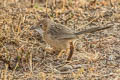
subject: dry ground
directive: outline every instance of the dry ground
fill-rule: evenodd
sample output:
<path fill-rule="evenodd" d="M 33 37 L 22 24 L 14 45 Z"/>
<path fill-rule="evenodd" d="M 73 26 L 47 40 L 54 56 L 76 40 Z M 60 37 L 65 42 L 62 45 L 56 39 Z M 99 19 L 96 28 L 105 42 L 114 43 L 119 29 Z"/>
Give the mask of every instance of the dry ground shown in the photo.
<path fill-rule="evenodd" d="M 30 3 L 22 3 L 16 4 L 12 3 L 5 6 L 4 5 L 0 5 L 0 76 L 1 80 L 120 80 L 120 4 L 119 2 L 111 3 L 113 4 L 108 4 L 104 2 L 99 2 L 90 4 L 90 2 L 79 2 L 80 0 L 77 2 L 74 2 L 74 0 L 68 0 L 70 1 L 64 5 L 66 6 L 62 6 L 58 4 L 56 5 L 58 6 L 51 7 L 51 5 L 48 5 L 48 8 L 45 8 L 42 2 L 42 5 L 36 4 L 35 3 L 34 8 L 30 8 Z M 113 26 L 110 29 L 98 32 L 91 34 L 86 34 L 82 35 L 78 41 L 76 42 L 76 46 L 74 54 L 71 61 L 68 64 L 66 61 L 67 55 L 63 55 L 60 60 L 56 60 L 57 53 L 51 53 L 46 51 L 45 48 L 47 46 L 43 40 L 42 39 L 41 35 L 34 31 L 31 31 L 28 29 L 38 21 L 38 19 L 44 18 L 46 15 L 46 10 L 49 17 L 55 21 L 68 26 L 76 31 L 93 27 L 98 27 Z M 64 8 L 61 9 L 58 5 Z M 82 4 L 80 5 L 77 4 Z"/>

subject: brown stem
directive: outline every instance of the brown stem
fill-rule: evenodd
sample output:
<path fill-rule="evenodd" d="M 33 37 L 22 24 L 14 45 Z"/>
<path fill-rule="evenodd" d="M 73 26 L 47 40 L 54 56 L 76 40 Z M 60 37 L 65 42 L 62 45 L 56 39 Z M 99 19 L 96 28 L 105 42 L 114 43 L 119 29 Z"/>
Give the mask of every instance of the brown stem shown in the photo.
<path fill-rule="evenodd" d="M 71 60 L 74 50 L 74 47 L 73 42 L 70 42 L 70 53 L 67 59 L 68 61 Z"/>

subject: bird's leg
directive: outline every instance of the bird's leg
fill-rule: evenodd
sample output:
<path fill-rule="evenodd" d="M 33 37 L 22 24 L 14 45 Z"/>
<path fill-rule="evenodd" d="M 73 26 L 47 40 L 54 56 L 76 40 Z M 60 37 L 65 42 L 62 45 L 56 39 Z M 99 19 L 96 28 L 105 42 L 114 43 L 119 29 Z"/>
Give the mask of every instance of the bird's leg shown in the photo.
<path fill-rule="evenodd" d="M 58 60 L 61 55 L 62 57 L 62 55 L 65 50 L 61 50 L 58 55 L 57 58 Z"/>
<path fill-rule="evenodd" d="M 74 47 L 73 42 L 70 42 L 70 52 L 67 59 L 69 61 L 70 60 L 72 56 L 74 51 Z"/>

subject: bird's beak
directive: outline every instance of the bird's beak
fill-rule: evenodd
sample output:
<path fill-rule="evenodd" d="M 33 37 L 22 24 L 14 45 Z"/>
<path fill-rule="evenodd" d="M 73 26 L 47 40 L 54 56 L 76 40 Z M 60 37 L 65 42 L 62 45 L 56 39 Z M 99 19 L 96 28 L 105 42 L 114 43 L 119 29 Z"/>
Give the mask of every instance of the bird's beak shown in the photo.
<path fill-rule="evenodd" d="M 41 29 L 35 29 L 35 31 L 39 32 L 37 33 L 43 34 L 44 31 Z"/>
<path fill-rule="evenodd" d="M 41 34 L 43 34 L 44 31 L 42 29 L 35 26 L 33 26 L 29 29 L 32 30 L 34 30 Z"/>
<path fill-rule="evenodd" d="M 30 27 L 30 30 L 35 30 L 36 28 L 37 27 L 34 26 Z"/>

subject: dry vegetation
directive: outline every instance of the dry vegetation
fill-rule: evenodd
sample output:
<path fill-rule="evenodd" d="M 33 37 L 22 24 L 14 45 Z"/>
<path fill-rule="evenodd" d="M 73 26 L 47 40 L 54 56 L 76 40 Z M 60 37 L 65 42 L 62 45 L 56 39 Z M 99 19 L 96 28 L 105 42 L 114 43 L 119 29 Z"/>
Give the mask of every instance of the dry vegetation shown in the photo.
<path fill-rule="evenodd" d="M 46 0 L 46 2 L 43 0 L 36 0 L 34 4 L 33 8 L 31 8 L 31 2 L 28 0 L 7 0 L 1 0 L 0 3 L 0 76 L 1 80 L 120 80 L 120 0 L 64 0 Z M 112 28 L 104 31 L 97 32 L 93 34 L 88 34 L 82 35 L 80 39 L 77 42 L 74 54 L 71 61 L 68 64 L 66 61 L 66 55 L 63 55 L 60 60 L 56 60 L 57 53 L 51 53 L 46 51 L 45 48 L 47 45 L 42 39 L 41 34 L 38 33 L 34 31 L 30 31 L 29 28 L 33 25 L 40 19 L 46 17 L 46 16 L 52 19 L 56 22 L 66 25 L 71 28 L 77 31 L 79 31 L 86 28 L 106 26 L 113 26 Z"/>

